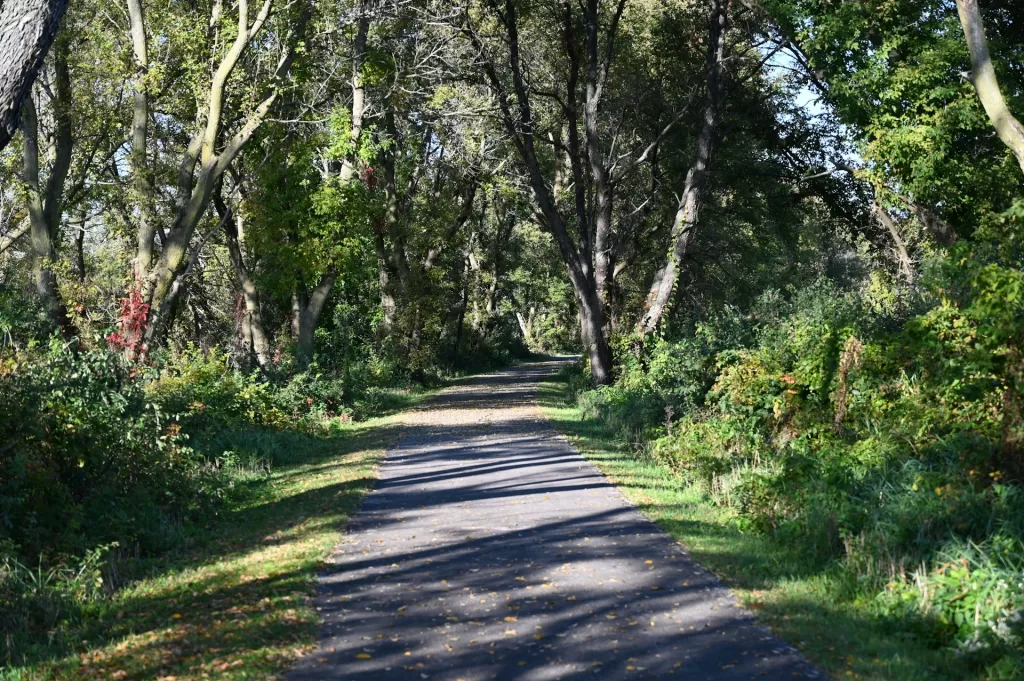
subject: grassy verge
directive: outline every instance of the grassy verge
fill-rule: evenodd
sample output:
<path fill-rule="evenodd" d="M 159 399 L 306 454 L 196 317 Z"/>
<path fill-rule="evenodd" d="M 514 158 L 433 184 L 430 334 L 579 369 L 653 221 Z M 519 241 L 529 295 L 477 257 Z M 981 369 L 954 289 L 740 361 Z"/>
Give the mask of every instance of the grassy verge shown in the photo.
<path fill-rule="evenodd" d="M 89 605 L 78 616 L 74 653 L 41 643 L 34 663 L 0 672 L 5 681 L 45 679 L 156 679 L 163 681 L 190 679 L 269 679 L 311 648 L 316 638 L 318 618 L 310 598 L 315 588 L 315 573 L 338 540 L 350 514 L 373 485 L 375 467 L 386 447 L 396 439 L 399 428 L 390 418 L 334 428 L 331 434 L 318 436 L 288 433 L 273 471 L 248 483 L 251 488 L 240 503 L 193 534 L 177 554 L 147 566 L 146 575 L 112 597 Z"/>
<path fill-rule="evenodd" d="M 566 386 L 556 379 L 537 394 L 543 411 L 553 424 L 571 439 L 577 448 L 643 512 L 683 545 L 699 563 L 716 573 L 731 588 L 744 605 L 757 613 L 775 632 L 798 647 L 833 678 L 881 681 L 958 680 L 972 677 L 966 667 L 952 652 L 928 648 L 914 634 L 915 623 L 904 619 L 892 620 L 878 616 L 868 603 L 858 599 L 856 585 L 845 584 L 825 567 L 811 566 L 777 542 L 740 531 L 731 510 L 714 505 L 706 496 L 686 487 L 667 467 L 641 458 L 600 423 L 582 418 L 578 409 L 568 402 Z"/>

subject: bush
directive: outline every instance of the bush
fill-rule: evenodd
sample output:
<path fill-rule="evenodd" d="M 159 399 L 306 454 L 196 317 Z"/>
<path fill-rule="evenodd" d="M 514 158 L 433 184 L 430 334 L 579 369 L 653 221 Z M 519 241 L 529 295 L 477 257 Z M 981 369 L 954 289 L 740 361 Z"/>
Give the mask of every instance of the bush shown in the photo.
<path fill-rule="evenodd" d="M 624 361 L 615 385 L 581 392 L 576 399 L 585 415 L 604 420 L 719 504 L 731 507 L 741 525 L 795 548 L 809 564 L 838 575 L 852 598 L 872 600 L 883 616 L 928 623 L 921 634 L 976 658 L 993 678 L 1018 678 L 1024 669 L 1020 656 L 1024 575 L 1024 347 L 1024 274 L 1020 268 L 1018 235 L 1003 222 L 999 228 L 957 248 L 956 256 L 930 268 L 917 298 L 880 297 L 877 280 L 850 292 L 825 279 L 787 297 L 769 291 L 744 315 L 730 309 L 674 339 L 656 339 L 641 357 L 620 349 Z M 620 339 L 623 349 L 635 341 Z"/>
<path fill-rule="evenodd" d="M 265 478 L 275 466 L 294 462 L 298 454 L 309 454 L 310 436 L 319 437 L 336 424 L 351 420 L 354 407 L 373 415 L 398 405 L 402 396 L 397 391 L 371 387 L 350 395 L 341 379 L 320 374 L 315 366 L 303 373 L 274 380 L 232 369 L 227 353 L 189 348 L 159 355 L 154 366 L 131 364 L 120 354 L 104 350 L 82 350 L 55 340 L 46 349 L 35 346 L 0 357 L 0 391 L 6 402 L 0 416 L 0 629 L 8 661 L 24 657 L 41 635 L 70 629 L 88 603 L 116 589 L 133 570 L 125 562 L 152 557 L 179 545 L 198 523 L 206 523 L 229 502 L 242 502 L 253 488 L 245 483 Z"/>
<path fill-rule="evenodd" d="M 118 355 L 103 351 L 73 352 L 57 341 L 37 357 L 23 354 L 5 359 L 0 370 L 0 392 L 6 401 L 0 416 L 0 439 L 4 443 L 0 458 L 0 541 L 10 541 L 24 556 L 56 558 L 62 555 L 81 555 L 97 544 L 118 541 L 128 544 L 138 542 L 149 551 L 169 546 L 185 518 L 204 511 L 222 495 L 222 484 L 206 470 L 202 458 L 187 446 L 179 425 L 162 407 L 147 396 L 130 366 Z"/>

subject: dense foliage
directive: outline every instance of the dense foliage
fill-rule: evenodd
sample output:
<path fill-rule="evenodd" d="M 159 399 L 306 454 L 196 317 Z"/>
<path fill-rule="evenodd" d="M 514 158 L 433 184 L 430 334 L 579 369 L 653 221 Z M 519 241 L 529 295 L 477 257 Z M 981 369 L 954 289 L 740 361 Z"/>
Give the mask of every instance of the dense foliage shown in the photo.
<path fill-rule="evenodd" d="M 1021 382 L 1021 321 L 1024 317 L 1024 278 L 1020 269 L 1021 212 L 1019 206 L 993 221 L 990 229 L 952 250 L 955 261 L 929 262 L 919 291 L 899 297 L 876 281 L 845 290 L 828 278 L 789 293 L 768 289 L 746 310 L 727 308 L 674 339 L 660 338 L 647 355 L 624 366 L 616 385 L 578 393 L 585 413 L 608 422 L 715 502 L 733 509 L 741 526 L 794 547 L 807 563 L 835 571 L 841 578 L 840 598 L 866 598 L 877 615 L 915 622 L 919 634 L 975 657 L 993 678 L 1016 678 L 1024 668 L 1020 653 L 1024 639 L 1024 496 L 1018 482 L 1023 479 L 1024 386 Z"/>
<path fill-rule="evenodd" d="M 939 649 L 958 650 L 993 679 L 1021 675 L 1024 482 L 1024 130 L 1011 114 L 1024 111 L 1020 2 L 962 0 L 557 0 L 165 2 L 73 2 L 21 114 L 20 132 L 0 153 L 0 627 L 5 662 L 29 660 L 34 642 L 74 619 L 76 603 L 107 597 L 147 561 L 187 543 L 283 461 L 296 437 L 330 438 L 341 424 L 386 412 L 411 391 L 459 371 L 487 369 L 533 353 L 580 352 L 572 387 L 587 415 L 602 419 L 713 502 L 731 510 L 742 528 L 792 546 L 807 564 L 837 575 L 837 594 Z"/>

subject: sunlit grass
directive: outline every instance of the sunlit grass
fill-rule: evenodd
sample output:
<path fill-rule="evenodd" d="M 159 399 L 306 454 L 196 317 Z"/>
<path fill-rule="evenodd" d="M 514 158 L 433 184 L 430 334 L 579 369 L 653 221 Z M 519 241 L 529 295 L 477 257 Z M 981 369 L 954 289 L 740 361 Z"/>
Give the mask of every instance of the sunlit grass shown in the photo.
<path fill-rule="evenodd" d="M 696 561 L 717 574 L 733 591 L 739 600 L 779 635 L 799 647 L 807 657 L 834 678 L 880 681 L 916 681 L 980 679 L 951 651 L 927 648 L 914 634 L 914 622 L 877 617 L 855 585 L 848 584 L 830 567 L 810 564 L 783 545 L 762 536 L 741 531 L 733 511 L 713 504 L 707 496 L 687 486 L 665 466 L 642 458 L 598 422 L 583 419 L 579 410 L 567 402 L 565 385 L 557 382 L 545 384 L 537 395 L 544 413 L 558 429 L 565 433 L 584 456 L 601 470 L 641 511 L 683 544 Z"/>
<path fill-rule="evenodd" d="M 245 503 L 210 521 L 207 529 L 198 531 L 184 550 L 148 567 L 149 576 L 136 581 L 110 599 L 91 604 L 82 615 L 82 632 L 73 653 L 38 655 L 36 664 L 0 671 L 0 679 L 157 679 L 163 681 L 190 679 L 269 679 L 313 647 L 319 620 L 312 601 L 316 572 L 339 539 L 348 518 L 372 486 L 375 467 L 387 446 L 397 437 L 397 427 L 386 419 L 337 429 L 331 436 L 300 436 L 288 433 L 289 462 L 254 483 Z"/>

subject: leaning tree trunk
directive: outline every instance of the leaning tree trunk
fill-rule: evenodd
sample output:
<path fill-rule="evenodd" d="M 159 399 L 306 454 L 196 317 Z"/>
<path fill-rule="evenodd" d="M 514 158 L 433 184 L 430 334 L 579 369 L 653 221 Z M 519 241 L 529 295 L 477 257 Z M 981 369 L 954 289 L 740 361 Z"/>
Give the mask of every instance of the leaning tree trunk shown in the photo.
<path fill-rule="evenodd" d="M 678 206 L 671 231 L 672 243 L 665 265 L 658 271 L 649 291 L 645 312 L 638 324 L 638 330 L 644 335 L 651 333 L 657 328 L 669 304 L 677 283 L 682 260 L 693 238 L 705 189 L 707 168 L 711 159 L 713 140 L 718 121 L 718 110 L 723 96 L 725 63 L 725 43 L 728 7 L 727 0 L 715 0 L 709 31 L 708 66 L 708 79 L 700 131 L 697 141 L 696 157 L 686 177 L 683 194 Z"/>
<path fill-rule="evenodd" d="M 193 248 L 192 238 L 212 199 L 217 184 L 263 122 L 283 90 L 285 81 L 298 54 L 298 46 L 311 13 L 306 5 L 299 13 L 284 40 L 287 45 L 260 100 L 248 113 L 241 113 L 238 130 L 226 140 L 223 128 L 233 118 L 223 111 L 230 94 L 228 85 L 234 70 L 263 31 L 275 0 L 265 0 L 251 22 L 248 0 L 239 0 L 235 7 L 238 14 L 237 34 L 216 68 L 206 94 L 205 123 L 196 130 L 179 162 L 175 202 L 175 214 L 161 252 L 141 279 L 140 295 L 149 308 L 144 337 L 147 346 L 162 340 L 173 318 L 177 299 L 205 241 L 201 239 Z"/>
<path fill-rule="evenodd" d="M 1015 155 L 1023 172 L 1024 170 L 1024 126 L 1010 113 L 1000 89 L 989 51 L 983 23 L 979 11 L 977 0 L 956 0 L 960 19 L 965 35 L 972 65 L 971 80 L 982 104 L 1001 140 Z"/>
<path fill-rule="evenodd" d="M 915 280 L 915 273 L 913 261 L 900 234 L 897 226 L 892 218 L 888 213 L 876 200 L 872 205 L 872 212 L 881 225 L 885 227 L 893 240 L 894 248 L 902 275 L 908 285 L 913 285 Z"/>
<path fill-rule="evenodd" d="M 0 150 L 6 147 L 18 127 L 20 111 L 29 93 L 45 57 L 57 33 L 61 19 L 68 5 L 68 0 L 4 0 L 0 9 Z"/>

